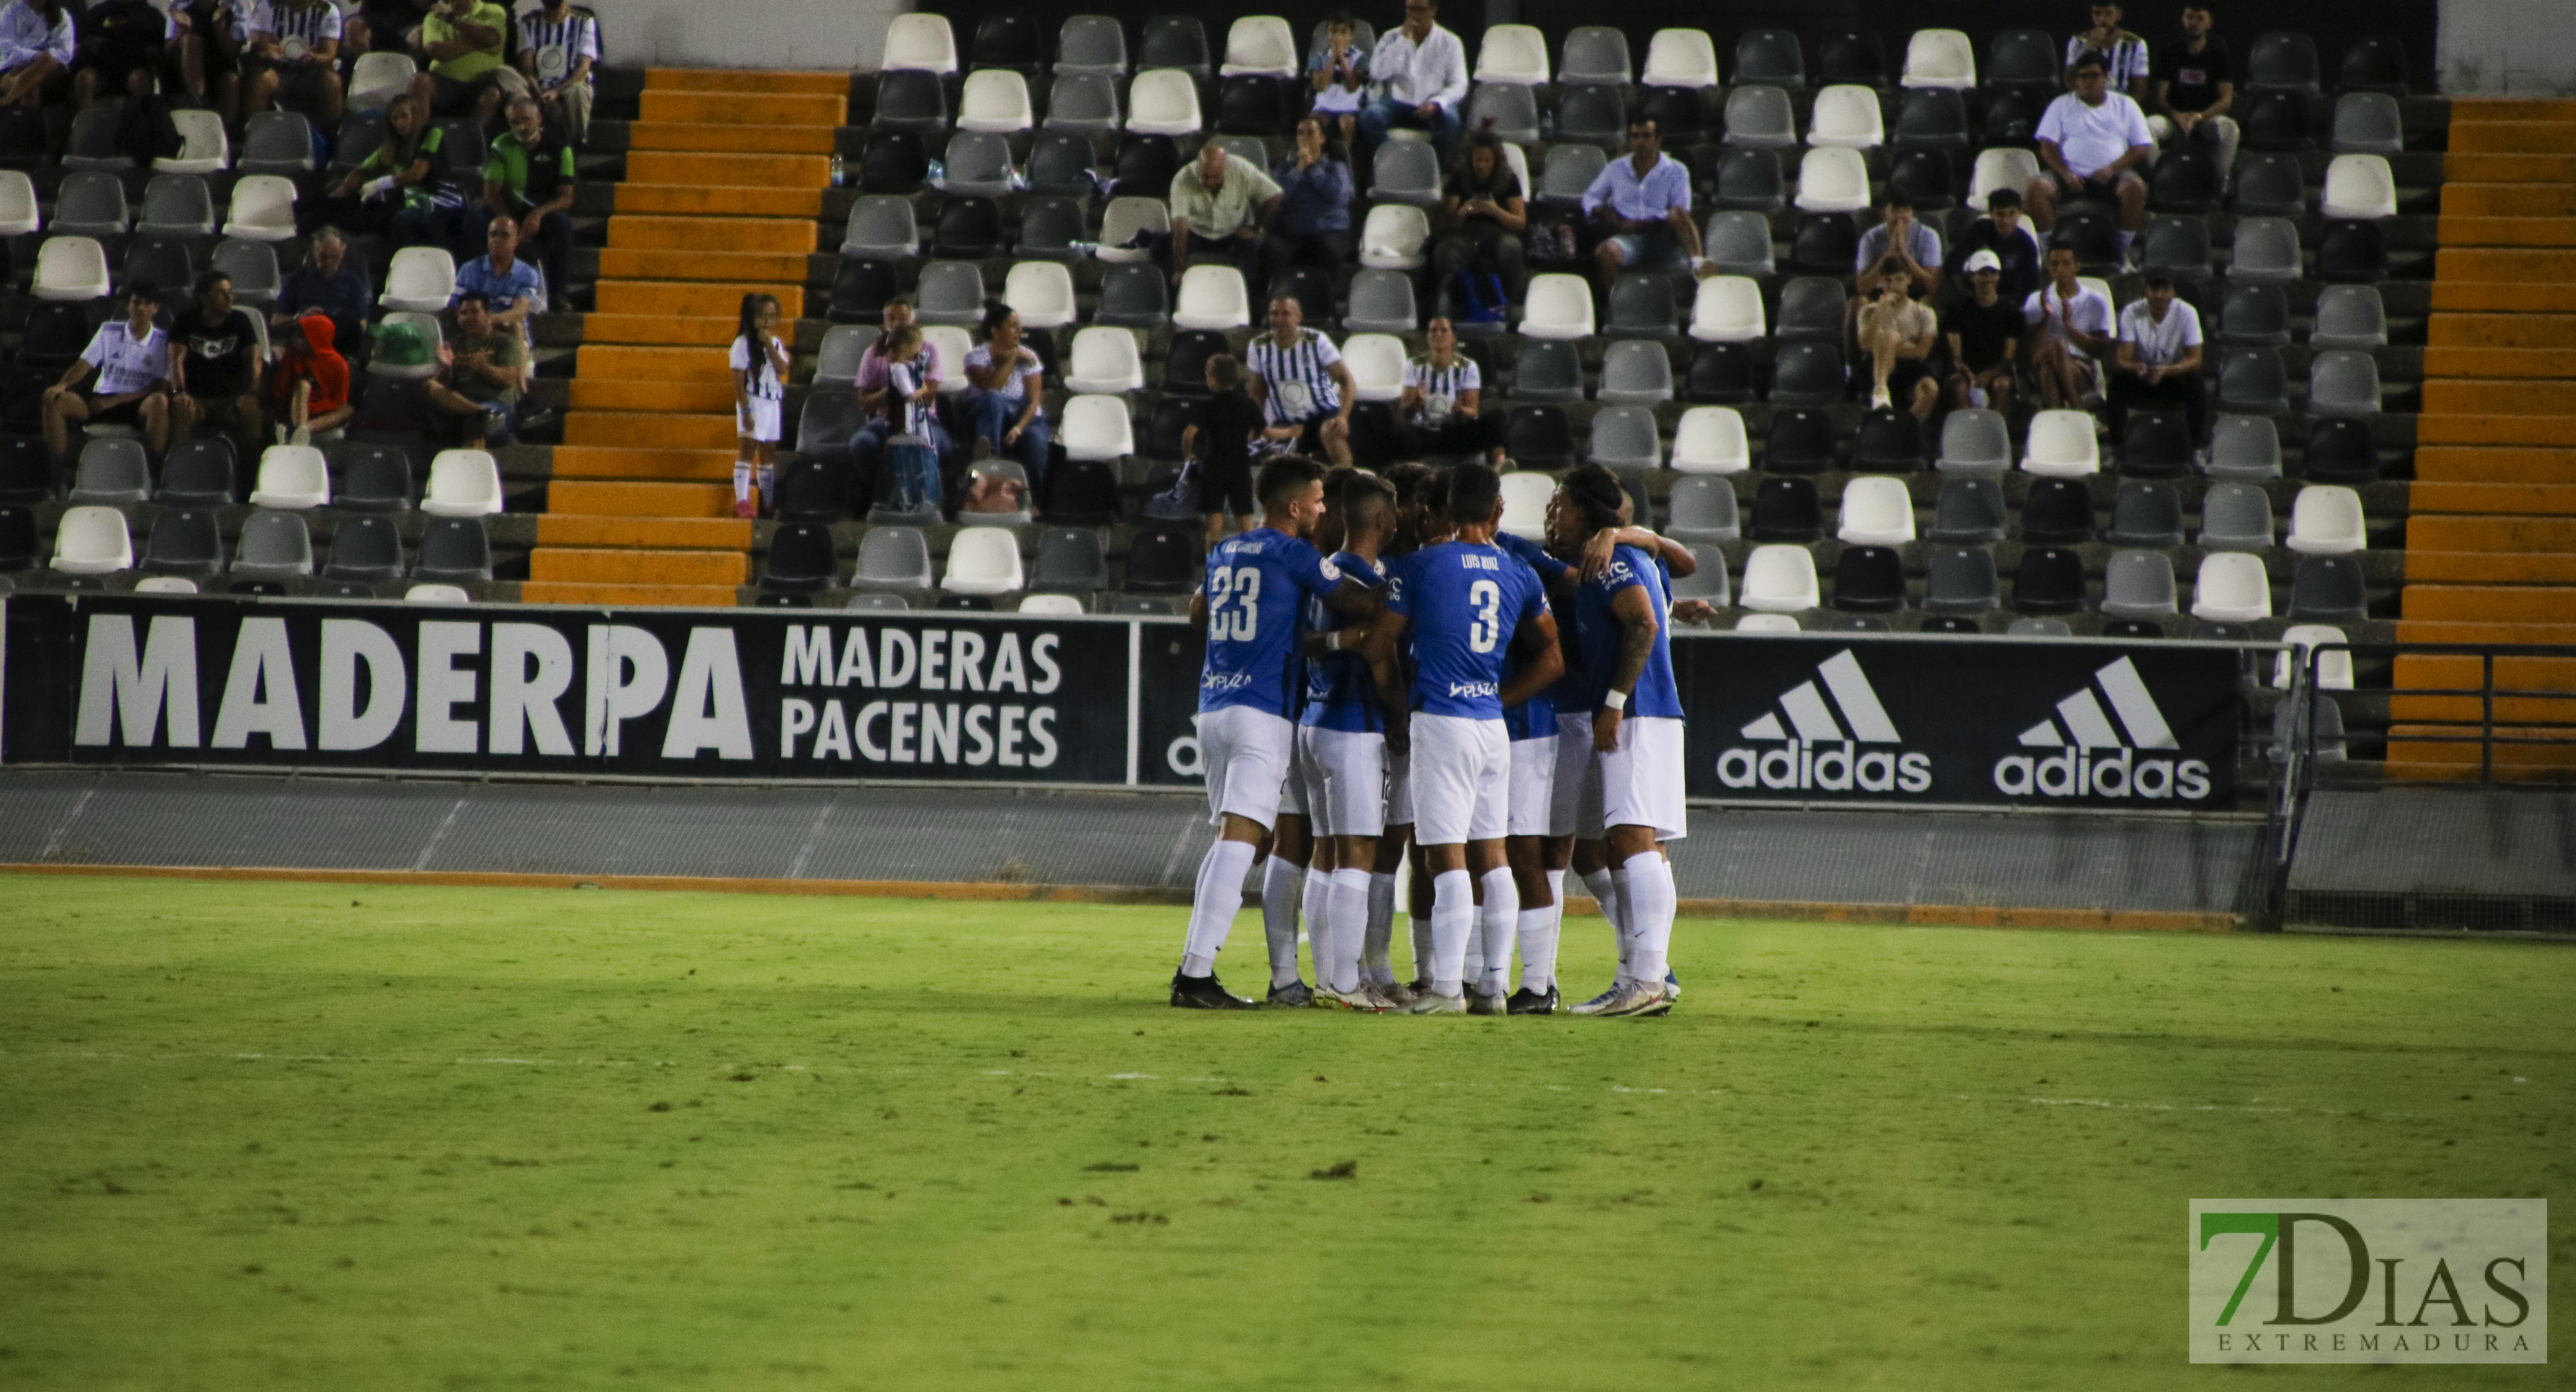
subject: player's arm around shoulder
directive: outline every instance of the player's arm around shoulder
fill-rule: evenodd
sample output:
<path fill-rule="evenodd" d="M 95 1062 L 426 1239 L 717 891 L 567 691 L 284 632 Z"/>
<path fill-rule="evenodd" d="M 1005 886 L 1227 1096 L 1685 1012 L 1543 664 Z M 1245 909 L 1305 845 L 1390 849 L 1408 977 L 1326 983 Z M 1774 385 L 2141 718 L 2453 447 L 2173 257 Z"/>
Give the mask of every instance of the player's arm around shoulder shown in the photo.
<path fill-rule="evenodd" d="M 1498 694 L 1499 702 L 1507 708 L 1523 704 L 1561 678 L 1564 673 L 1564 663 L 1555 618 L 1550 612 L 1542 609 L 1520 621 L 1514 631 L 1512 646 L 1517 662 L 1516 669 Z"/>
<path fill-rule="evenodd" d="M 1626 705 L 1652 656 L 1661 621 L 1649 599 L 1649 590 L 1641 583 L 1630 583 L 1614 592 L 1610 608 L 1620 627 L 1620 646 L 1603 703 L 1593 714 L 1594 750 L 1606 753 L 1617 748 L 1619 729 Z"/>

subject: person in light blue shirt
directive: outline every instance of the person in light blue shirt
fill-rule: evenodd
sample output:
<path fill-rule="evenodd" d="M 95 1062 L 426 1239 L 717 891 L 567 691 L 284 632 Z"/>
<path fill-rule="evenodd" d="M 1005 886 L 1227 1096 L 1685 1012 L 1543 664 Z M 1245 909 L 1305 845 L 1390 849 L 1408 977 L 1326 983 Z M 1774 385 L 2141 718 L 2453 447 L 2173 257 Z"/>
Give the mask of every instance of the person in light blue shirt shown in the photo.
<path fill-rule="evenodd" d="M 467 294 L 482 294 L 490 305 L 495 325 L 517 332 L 532 314 L 542 311 L 546 303 L 546 284 L 539 269 L 515 256 L 518 241 L 516 225 L 508 219 L 494 218 L 486 232 L 487 255 L 467 262 L 459 268 L 450 302 L 451 309 Z"/>
<path fill-rule="evenodd" d="M 1699 231 L 1691 216 L 1691 185 L 1687 168 L 1661 152 L 1659 129 L 1652 119 L 1637 119 L 1629 126 L 1630 155 L 1605 166 L 1582 195 L 1582 210 L 1607 232 L 1595 255 L 1604 294 L 1625 268 L 1658 273 L 1690 268 L 1702 254 Z"/>
<path fill-rule="evenodd" d="M 0 106 L 36 107 L 67 92 L 78 45 L 71 9 L 60 0 L 13 0 L 0 10 Z"/>

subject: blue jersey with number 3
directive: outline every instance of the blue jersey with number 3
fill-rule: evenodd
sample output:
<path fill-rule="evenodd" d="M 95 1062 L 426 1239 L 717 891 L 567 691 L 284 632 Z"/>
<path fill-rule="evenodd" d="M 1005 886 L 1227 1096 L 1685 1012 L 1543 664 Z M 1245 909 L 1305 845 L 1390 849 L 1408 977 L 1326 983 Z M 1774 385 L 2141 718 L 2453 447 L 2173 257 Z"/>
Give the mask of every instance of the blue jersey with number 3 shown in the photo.
<path fill-rule="evenodd" d="M 1387 608 L 1411 619 L 1415 666 L 1412 708 L 1426 713 L 1475 719 L 1503 719 L 1499 697 L 1512 641 L 1519 625 L 1547 613 L 1543 590 L 1530 568 L 1492 544 L 1450 542 L 1412 554 L 1392 573 Z"/>
<path fill-rule="evenodd" d="M 1242 705 L 1292 719 L 1302 672 L 1298 659 L 1305 597 L 1327 595 L 1339 586 L 1340 572 L 1308 542 L 1266 526 L 1228 539 L 1208 556 L 1204 591 L 1208 612 L 1208 633 L 1199 704 L 1201 712 Z"/>

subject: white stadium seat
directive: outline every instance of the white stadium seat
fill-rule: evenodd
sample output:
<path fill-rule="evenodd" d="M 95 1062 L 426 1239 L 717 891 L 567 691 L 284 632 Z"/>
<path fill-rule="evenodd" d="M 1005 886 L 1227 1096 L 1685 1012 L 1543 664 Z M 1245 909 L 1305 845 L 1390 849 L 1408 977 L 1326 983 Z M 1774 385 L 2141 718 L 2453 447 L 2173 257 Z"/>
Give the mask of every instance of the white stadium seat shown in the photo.
<path fill-rule="evenodd" d="M 384 308 L 437 314 L 445 311 L 456 287 L 456 267 L 452 254 L 442 247 L 414 246 L 395 251 L 379 301 Z"/>
<path fill-rule="evenodd" d="M 1219 72 L 1220 77 L 1252 76 L 1295 77 L 1300 73 L 1302 55 L 1287 21 L 1275 15 L 1244 15 L 1232 20 Z"/>
<path fill-rule="evenodd" d="M 1698 89 L 1716 88 L 1720 81 L 1713 40 L 1705 29 L 1672 28 L 1656 31 L 1650 41 L 1644 68 L 1638 80 L 1641 86 Z"/>
<path fill-rule="evenodd" d="M 1408 357 L 1403 340 L 1391 334 L 1362 333 L 1351 335 L 1338 349 L 1355 382 L 1357 399 L 1364 401 L 1395 401 L 1401 397 L 1403 376 Z"/>
<path fill-rule="evenodd" d="M 2309 485 L 2296 494 L 2286 546 L 2292 551 L 2304 554 L 2348 554 L 2366 549 L 2366 525 L 2363 504 L 2355 489 L 2337 485 Z"/>
<path fill-rule="evenodd" d="M 1909 42 L 1900 85 L 1907 88 L 1943 88 L 1966 90 L 1976 86 L 1976 67 L 1973 46 L 1966 33 L 1953 29 L 1923 29 L 1915 32 Z"/>
<path fill-rule="evenodd" d="M 2022 469 L 2038 476 L 2073 478 L 2096 474 L 2101 470 L 2095 418 L 2089 413 L 2077 410 L 2044 410 L 2034 414 L 2027 432 Z"/>
<path fill-rule="evenodd" d="M 953 32 L 946 18 L 936 13 L 904 13 L 894 17 L 886 33 L 881 70 L 918 70 L 950 76 L 959 69 L 957 49 Z"/>
<path fill-rule="evenodd" d="M 1903 480 L 1886 476 L 1868 476 L 1853 479 L 1846 485 L 1841 504 L 1837 539 L 1847 544 L 1893 547 L 1908 544 L 1917 538 L 1912 498 Z"/>
<path fill-rule="evenodd" d="M 1564 273 L 1544 273 L 1531 277 L 1525 292 L 1525 306 L 1520 331 L 1528 337 L 1552 339 L 1575 339 L 1590 336 L 1594 329 L 1592 287 L 1586 277 Z"/>
<path fill-rule="evenodd" d="M 1551 72 L 1546 38 L 1537 27 L 1523 24 L 1501 24 L 1487 27 L 1479 46 L 1474 73 L 1474 82 L 1544 87 L 1549 82 Z"/>
<path fill-rule="evenodd" d="M 504 503 L 499 472 L 493 455 L 483 450 L 452 449 L 439 451 L 434 457 L 420 508 L 423 512 L 442 517 L 478 517 L 503 512 Z"/>
<path fill-rule="evenodd" d="M 1134 454 L 1133 426 L 1128 406 L 1123 397 L 1108 395 L 1078 395 L 1067 401 L 1059 434 L 1069 458 L 1080 460 L 1118 460 Z"/>
<path fill-rule="evenodd" d="M 2213 621 L 2247 623 L 2269 618 L 2272 612 L 2269 580 L 2262 555 L 2246 552 L 2214 552 L 2203 557 L 2195 583 L 2191 613 L 2196 617 Z"/>
<path fill-rule="evenodd" d="M 254 174 L 241 177 L 234 186 L 223 235 L 264 242 L 280 242 L 296 237 L 295 213 L 296 191 L 294 183 L 282 175 Z"/>
<path fill-rule="evenodd" d="M 1370 209 L 1363 228 L 1359 248 L 1360 263 L 1363 267 L 1396 270 L 1416 270 L 1424 264 L 1424 248 L 1430 237 L 1430 224 L 1425 210 L 1415 205 L 1384 203 Z"/>
<path fill-rule="evenodd" d="M 331 490 L 326 460 L 320 450 L 311 446 L 277 445 L 267 448 L 261 456 L 255 489 L 250 498 L 252 506 L 285 510 L 303 510 L 329 506 Z"/>
<path fill-rule="evenodd" d="M 1018 314 L 1024 329 L 1054 329 L 1075 323 L 1077 308 L 1075 288 L 1070 268 L 1061 262 L 1025 259 L 1011 265 L 1001 293 L 1005 303 Z"/>
<path fill-rule="evenodd" d="M 1130 89 L 1128 129 L 1131 133 L 1181 136 L 1199 133 L 1202 123 L 1196 84 L 1187 72 L 1176 69 L 1154 69 L 1137 74 Z"/>
<path fill-rule="evenodd" d="M 1025 79 L 1017 72 L 1005 69 L 984 69 L 969 74 L 963 86 L 955 128 L 965 131 L 1011 134 L 1029 130 L 1035 119 Z"/>
<path fill-rule="evenodd" d="M 951 593 L 988 595 L 1006 593 L 1024 588 L 1018 532 L 1009 527 L 967 526 L 956 532 L 951 541 L 945 570 L 939 588 Z"/>
<path fill-rule="evenodd" d="M 1754 342 L 1767 336 L 1767 322 L 1758 281 L 1746 276 L 1716 275 L 1698 279 L 1688 336 L 1701 342 Z"/>
<path fill-rule="evenodd" d="M 1810 147 L 1837 147 L 1864 150 L 1878 147 L 1886 141 L 1878 94 L 1872 89 L 1858 85 L 1840 84 L 1823 88 L 1816 95 L 1807 137 Z"/>
<path fill-rule="evenodd" d="M 1183 274 L 1172 319 L 1175 326 L 1185 329 L 1221 330 L 1244 327 L 1250 323 L 1249 298 L 1243 275 L 1232 265 L 1191 265 Z"/>
<path fill-rule="evenodd" d="M 38 300 L 64 302 L 92 300 L 106 296 L 112 288 L 104 248 L 99 240 L 85 236 L 59 235 L 48 238 L 40 247 L 32 291 Z"/>
<path fill-rule="evenodd" d="M 51 569 L 66 574 L 98 575 L 131 569 L 134 561 L 131 537 L 124 515 L 115 508 L 103 506 L 76 506 L 66 509 L 59 522 Z"/>
<path fill-rule="evenodd" d="M 1742 416 L 1735 408 L 1720 406 L 1695 406 L 1685 412 L 1675 429 L 1670 467 L 1676 472 L 1690 474 L 1730 474 L 1744 472 L 1751 467 L 1749 444 Z"/>
<path fill-rule="evenodd" d="M 1746 558 L 1739 604 L 1745 608 L 1763 612 L 1792 613 L 1819 607 L 1821 602 L 1819 581 L 1812 554 L 1803 546 L 1786 544 L 1756 546 Z"/>
<path fill-rule="evenodd" d="M 1870 186 L 1866 164 L 1859 150 L 1843 147 L 1810 147 L 1801 160 L 1794 206 L 1805 212 L 1856 212 L 1870 207 Z"/>
<path fill-rule="evenodd" d="M 1556 482 L 1544 472 L 1516 472 L 1503 474 L 1500 480 L 1503 506 L 1500 530 L 1524 537 L 1543 540 L 1545 536 L 1547 510 L 1556 490 Z"/>
<path fill-rule="evenodd" d="M 1141 355 L 1133 332 L 1113 326 L 1093 326 L 1080 329 L 1075 335 L 1068 353 L 1063 380 L 1067 390 L 1078 395 L 1110 395 L 1143 389 L 1146 384 Z"/>

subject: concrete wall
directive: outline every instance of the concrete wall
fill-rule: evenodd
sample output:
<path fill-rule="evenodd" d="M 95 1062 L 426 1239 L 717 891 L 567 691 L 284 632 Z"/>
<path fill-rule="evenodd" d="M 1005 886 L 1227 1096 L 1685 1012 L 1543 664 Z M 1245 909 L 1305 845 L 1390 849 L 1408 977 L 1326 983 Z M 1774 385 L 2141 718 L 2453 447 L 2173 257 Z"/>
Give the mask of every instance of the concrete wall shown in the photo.
<path fill-rule="evenodd" d="M 822 69 L 849 67 L 873 70 L 880 60 L 885 32 L 893 14 L 914 8 L 904 0 L 591 0 L 600 13 L 610 62 L 622 65 L 678 65 L 741 68 Z"/>
<path fill-rule="evenodd" d="M 2566 0 L 2441 0 L 2438 36 L 2438 67 L 2442 93 L 2452 96 L 2576 96 L 2576 22 L 2576 8 Z"/>

